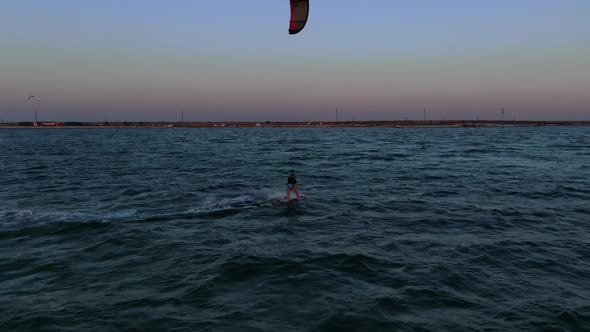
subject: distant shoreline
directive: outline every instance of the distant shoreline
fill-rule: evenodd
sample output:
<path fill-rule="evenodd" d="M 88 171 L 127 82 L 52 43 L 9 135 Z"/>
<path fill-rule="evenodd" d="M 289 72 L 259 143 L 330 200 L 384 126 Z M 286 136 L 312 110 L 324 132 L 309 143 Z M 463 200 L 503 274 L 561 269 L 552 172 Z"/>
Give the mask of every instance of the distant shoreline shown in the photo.
<path fill-rule="evenodd" d="M 78 128 L 151 128 L 380 128 L 455 128 L 518 127 L 561 126 L 590 126 L 590 121 L 469 121 L 465 120 L 433 121 L 351 121 L 303 122 L 183 122 L 71 122 L 46 122 L 34 127 L 33 122 L 5 123 L 0 124 L 0 129 L 28 129 L 51 128 L 57 129 Z"/>

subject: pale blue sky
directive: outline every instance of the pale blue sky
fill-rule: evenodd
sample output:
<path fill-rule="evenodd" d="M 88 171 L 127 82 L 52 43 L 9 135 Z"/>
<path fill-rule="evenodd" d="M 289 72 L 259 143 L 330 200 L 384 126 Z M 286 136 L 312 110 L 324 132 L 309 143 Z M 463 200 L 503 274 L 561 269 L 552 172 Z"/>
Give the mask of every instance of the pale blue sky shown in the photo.
<path fill-rule="evenodd" d="M 187 120 L 329 120 L 338 106 L 343 119 L 380 119 L 421 118 L 424 106 L 432 119 L 498 118 L 502 103 L 507 107 L 507 117 L 522 119 L 590 119 L 590 2 L 585 0 L 409 1 L 312 0 L 309 25 L 300 35 L 288 36 L 289 5 L 287 0 L 242 1 L 238 0 L 116 0 L 89 1 L 59 0 L 3 0 L 0 12 L 0 121 L 30 120 L 35 109 L 48 120 L 176 120 L 182 110 Z M 27 105 L 26 98 L 31 93 L 38 97 L 35 105 Z"/>

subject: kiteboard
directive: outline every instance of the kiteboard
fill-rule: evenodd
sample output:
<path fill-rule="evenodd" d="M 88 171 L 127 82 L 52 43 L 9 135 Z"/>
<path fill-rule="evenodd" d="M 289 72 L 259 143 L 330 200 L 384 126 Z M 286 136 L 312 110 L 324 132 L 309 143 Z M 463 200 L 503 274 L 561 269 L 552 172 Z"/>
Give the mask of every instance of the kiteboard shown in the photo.
<path fill-rule="evenodd" d="M 290 200 L 285 197 L 285 201 L 291 202 L 296 201 L 300 201 L 308 198 L 307 197 L 307 196 L 303 194 L 301 194 L 298 196 L 292 197 Z"/>

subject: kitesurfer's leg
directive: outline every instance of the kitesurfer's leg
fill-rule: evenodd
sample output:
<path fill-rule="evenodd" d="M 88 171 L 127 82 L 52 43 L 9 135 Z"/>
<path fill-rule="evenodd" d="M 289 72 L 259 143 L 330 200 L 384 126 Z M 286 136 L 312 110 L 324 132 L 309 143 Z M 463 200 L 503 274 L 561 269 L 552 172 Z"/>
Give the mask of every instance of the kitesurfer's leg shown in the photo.
<path fill-rule="evenodd" d="M 295 193 L 297 198 L 301 197 L 300 196 L 298 190 L 298 186 L 296 183 L 294 187 L 294 191 Z"/>

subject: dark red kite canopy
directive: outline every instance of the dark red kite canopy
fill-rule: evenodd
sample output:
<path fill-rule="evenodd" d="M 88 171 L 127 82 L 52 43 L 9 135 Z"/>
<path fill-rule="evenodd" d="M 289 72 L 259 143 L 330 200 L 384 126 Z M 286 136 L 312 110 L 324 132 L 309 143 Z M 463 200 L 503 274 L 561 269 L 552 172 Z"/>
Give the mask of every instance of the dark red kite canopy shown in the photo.
<path fill-rule="evenodd" d="M 289 34 L 293 35 L 298 33 L 303 30 L 306 24 L 308 18 L 309 10 L 309 0 L 290 0 L 291 8 L 291 17 L 289 30 Z"/>

